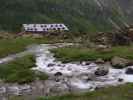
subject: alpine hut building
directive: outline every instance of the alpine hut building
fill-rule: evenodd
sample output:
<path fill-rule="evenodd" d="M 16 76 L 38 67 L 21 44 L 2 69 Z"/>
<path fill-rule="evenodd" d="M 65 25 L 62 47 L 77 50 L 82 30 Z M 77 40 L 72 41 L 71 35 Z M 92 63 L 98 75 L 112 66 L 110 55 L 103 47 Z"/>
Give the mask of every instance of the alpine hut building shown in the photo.
<path fill-rule="evenodd" d="M 45 33 L 56 32 L 60 32 L 67 31 L 70 29 L 66 28 L 68 27 L 63 24 L 23 24 L 23 28 L 24 32 L 28 32 L 37 33 Z"/>

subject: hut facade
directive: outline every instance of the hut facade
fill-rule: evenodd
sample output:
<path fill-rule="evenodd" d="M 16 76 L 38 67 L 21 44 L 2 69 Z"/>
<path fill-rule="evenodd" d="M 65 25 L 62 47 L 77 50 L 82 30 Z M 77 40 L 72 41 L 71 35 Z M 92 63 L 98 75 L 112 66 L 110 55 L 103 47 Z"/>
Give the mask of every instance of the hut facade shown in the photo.
<path fill-rule="evenodd" d="M 68 27 L 63 24 L 23 24 L 23 28 L 25 32 L 49 32 L 53 31 L 51 32 L 56 31 L 67 31 L 70 29 L 66 28 Z"/>

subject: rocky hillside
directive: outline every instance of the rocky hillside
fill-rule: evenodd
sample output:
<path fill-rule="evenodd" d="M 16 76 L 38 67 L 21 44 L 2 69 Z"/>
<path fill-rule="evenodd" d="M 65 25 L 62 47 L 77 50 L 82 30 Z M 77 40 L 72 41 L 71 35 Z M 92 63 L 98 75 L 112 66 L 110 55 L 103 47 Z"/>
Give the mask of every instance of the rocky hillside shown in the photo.
<path fill-rule="evenodd" d="M 22 23 L 64 23 L 74 32 L 88 32 L 105 31 L 109 31 L 113 29 L 114 28 L 118 28 L 130 24 L 132 24 L 133 19 L 132 14 L 133 16 L 133 6 L 132 8 L 133 1 L 131 0 L 7 0 L 9 1 L 4 0 L 0 0 L 0 13 L 1 11 L 0 18 L 0 29 L 2 30 L 6 30 L 11 31 L 11 30 L 15 31 L 19 31 Z"/>

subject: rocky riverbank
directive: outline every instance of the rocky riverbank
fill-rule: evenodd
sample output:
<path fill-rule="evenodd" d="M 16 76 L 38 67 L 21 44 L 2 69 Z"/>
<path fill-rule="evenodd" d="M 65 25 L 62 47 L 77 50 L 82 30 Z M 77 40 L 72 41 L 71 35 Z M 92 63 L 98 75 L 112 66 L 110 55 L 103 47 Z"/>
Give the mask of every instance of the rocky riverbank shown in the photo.
<path fill-rule="evenodd" d="M 1 82 L 0 87 L 0 92 L 1 98 L 6 97 L 8 97 L 14 95 L 21 95 L 26 96 L 28 100 L 30 100 L 28 98 L 34 100 L 34 97 L 41 96 L 48 96 L 61 95 L 69 93 L 77 93 L 89 91 L 93 91 L 97 89 L 99 89 L 103 87 L 114 86 L 131 82 L 132 84 L 133 80 L 133 67 L 129 66 L 125 68 L 118 69 L 114 69 L 110 63 L 111 62 L 105 62 L 100 59 L 94 62 L 90 61 L 77 62 L 65 63 L 60 62 L 62 61 L 57 61 L 53 54 L 49 51 L 51 49 L 69 45 L 73 45 L 71 44 L 56 44 L 52 45 L 48 44 L 43 44 L 41 45 L 32 47 L 32 49 L 30 46 L 30 50 L 36 55 L 36 63 L 37 67 L 33 68 L 33 70 L 40 71 L 46 73 L 49 77 L 49 79 L 45 81 L 39 81 L 37 80 L 29 84 L 20 85 L 16 84 L 9 84 Z"/>

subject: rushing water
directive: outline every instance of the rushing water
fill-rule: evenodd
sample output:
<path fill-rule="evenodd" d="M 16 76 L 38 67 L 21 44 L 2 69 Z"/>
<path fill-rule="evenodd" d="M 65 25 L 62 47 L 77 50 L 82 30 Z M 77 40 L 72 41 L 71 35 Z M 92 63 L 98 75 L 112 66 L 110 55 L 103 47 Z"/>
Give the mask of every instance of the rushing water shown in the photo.
<path fill-rule="evenodd" d="M 109 74 L 105 76 L 98 77 L 94 77 L 94 80 L 86 81 L 85 82 L 86 76 L 86 74 L 91 76 L 92 75 L 93 75 L 95 71 L 99 66 L 94 63 L 89 64 L 91 65 L 86 65 L 78 63 L 65 63 L 65 64 L 60 61 L 57 61 L 55 57 L 54 59 L 54 56 L 49 50 L 53 48 L 57 48 L 59 45 L 62 46 L 61 44 L 59 44 L 55 46 L 49 45 L 45 45 L 45 44 L 37 47 L 36 59 L 36 63 L 37 67 L 36 69 L 44 72 L 50 75 L 55 73 L 60 72 L 65 76 L 69 76 L 70 85 L 77 88 L 82 89 L 88 89 L 92 90 L 96 88 L 97 87 L 101 87 L 109 85 L 117 85 L 129 82 L 133 82 L 133 75 L 129 75 L 125 74 L 125 70 L 127 69 L 114 69 L 108 64 L 103 65 L 101 66 L 105 66 L 109 67 Z M 118 79 L 120 79 L 120 78 L 124 80 L 125 81 L 119 82 Z M 50 65 L 52 66 L 49 66 Z"/>
<path fill-rule="evenodd" d="M 55 74 L 55 73 L 59 72 L 63 74 L 63 77 L 67 77 L 67 84 L 72 87 L 81 90 L 88 90 L 92 91 L 95 90 L 96 87 L 103 87 L 112 85 L 115 86 L 121 84 L 123 84 L 129 82 L 133 82 L 133 75 L 129 75 L 125 74 L 126 68 L 124 69 L 113 69 L 110 64 L 98 65 L 94 63 L 89 63 L 91 64 L 87 65 L 83 63 L 82 64 L 78 62 L 69 63 L 65 63 L 65 64 L 60 61 L 57 61 L 53 54 L 50 51 L 50 49 L 57 48 L 69 45 L 73 45 L 71 44 L 42 44 L 40 45 L 29 47 L 27 51 L 1 59 L 0 58 L 0 63 L 2 63 L 10 61 L 18 57 L 21 57 L 30 53 L 34 53 L 36 56 L 36 65 L 38 66 L 32 69 L 37 70 L 47 73 L 50 76 Z M 99 66 L 105 66 L 109 68 L 109 72 L 108 75 L 96 77 L 95 75 L 94 77 L 94 73 Z M 88 77 L 92 79 L 91 80 L 87 80 Z M 123 81 L 118 81 L 119 79 L 123 79 Z M 132 67 L 131 65 L 130 67 Z"/>

